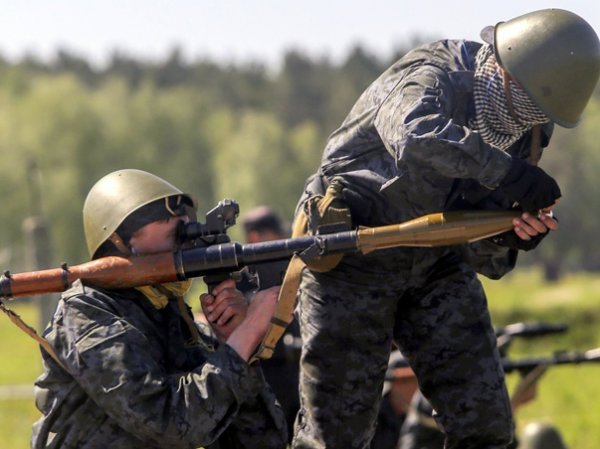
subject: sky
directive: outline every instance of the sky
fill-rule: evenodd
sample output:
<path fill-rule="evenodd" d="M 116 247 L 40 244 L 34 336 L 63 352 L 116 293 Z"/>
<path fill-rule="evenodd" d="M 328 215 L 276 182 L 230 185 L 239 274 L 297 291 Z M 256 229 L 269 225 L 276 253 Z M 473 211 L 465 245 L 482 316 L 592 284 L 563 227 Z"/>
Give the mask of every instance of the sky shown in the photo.
<path fill-rule="evenodd" d="M 140 0 L 0 0 L 0 55 L 14 61 L 29 53 L 45 60 L 51 59 L 59 48 L 65 49 L 101 67 L 115 50 L 140 59 L 161 60 L 175 47 L 179 47 L 185 59 L 207 58 L 220 62 L 235 63 L 257 61 L 270 66 L 278 66 L 285 51 L 292 49 L 301 50 L 312 56 L 328 57 L 335 61 L 343 59 L 352 47 L 359 44 L 371 53 L 388 58 L 396 47 L 409 43 L 415 38 L 464 38 L 479 40 L 479 32 L 483 26 L 509 19 L 534 10 L 549 8 L 568 9 L 584 18 L 600 33 L 600 7 L 597 0 L 499 0 L 495 1 L 371 0 Z"/>

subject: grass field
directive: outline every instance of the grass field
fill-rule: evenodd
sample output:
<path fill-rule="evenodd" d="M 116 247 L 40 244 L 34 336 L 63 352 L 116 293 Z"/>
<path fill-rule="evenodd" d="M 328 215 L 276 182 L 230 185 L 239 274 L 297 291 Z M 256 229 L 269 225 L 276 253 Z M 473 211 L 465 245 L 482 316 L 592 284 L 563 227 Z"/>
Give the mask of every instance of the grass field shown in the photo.
<path fill-rule="evenodd" d="M 513 273 L 501 281 L 483 280 L 486 289 L 494 323 L 498 326 L 521 321 L 543 321 L 568 324 L 569 332 L 527 340 L 516 340 L 510 351 L 512 357 L 550 356 L 554 351 L 567 350 L 583 351 L 600 346 L 600 275 L 570 275 L 555 283 L 545 283 L 537 270 Z M 518 431 L 529 422 L 539 420 L 550 422 L 559 427 L 570 449 L 597 449 L 600 441 L 600 429 L 597 424 L 600 414 L 600 364 L 552 366 L 540 381 L 537 399 L 519 409 L 516 416 Z M 519 380 L 519 374 L 512 374 L 506 377 L 510 390 Z"/>
<path fill-rule="evenodd" d="M 546 284 L 536 270 L 511 274 L 501 281 L 484 280 L 494 321 L 499 326 L 519 321 L 542 320 L 555 323 L 566 323 L 571 327 L 568 333 L 536 339 L 532 341 L 516 340 L 511 349 L 512 357 L 549 356 L 556 350 L 584 350 L 594 347 L 600 347 L 600 275 L 588 275 L 580 274 L 564 277 L 559 283 Z M 560 428 L 570 449 L 597 449 L 600 438 L 600 429 L 597 425 L 600 411 L 600 365 L 554 366 L 542 378 L 537 399 L 518 411 L 517 422 L 519 429 L 532 420 L 545 420 L 552 422 Z M 0 317 L 0 388 L 6 393 L 5 385 L 31 385 L 40 372 L 41 366 L 39 351 L 35 342 L 19 330 L 4 317 Z M 33 398 L 24 398 L 17 395 L 11 398 L 4 395 L 0 400 L 0 449 L 19 449 L 29 447 L 30 426 L 37 418 L 38 414 L 33 403 Z M 36 312 L 33 305 L 15 301 L 9 305 L 31 324 L 36 322 Z M 518 374 L 510 374 L 507 380 L 510 389 L 518 382 Z"/>
<path fill-rule="evenodd" d="M 37 343 L 11 323 L 2 313 L 0 324 L 0 386 L 3 386 L 4 397 L 0 399 L 0 449 L 15 449 L 28 448 L 32 424 L 38 417 L 38 412 L 34 405 L 33 398 L 23 394 L 16 394 L 12 397 L 6 397 L 6 385 L 32 385 L 41 370 L 41 358 Z M 10 304 L 10 308 L 19 313 L 26 322 L 30 324 L 37 323 L 37 314 L 33 304 L 15 302 Z"/>

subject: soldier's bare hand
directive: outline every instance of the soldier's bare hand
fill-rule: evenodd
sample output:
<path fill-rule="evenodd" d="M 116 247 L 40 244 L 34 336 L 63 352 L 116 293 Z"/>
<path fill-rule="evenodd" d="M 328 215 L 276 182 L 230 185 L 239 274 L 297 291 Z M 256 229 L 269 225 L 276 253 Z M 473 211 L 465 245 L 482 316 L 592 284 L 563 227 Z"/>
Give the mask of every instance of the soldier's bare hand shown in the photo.
<path fill-rule="evenodd" d="M 271 318 L 275 310 L 280 289 L 279 285 L 268 289 L 257 292 L 251 300 L 246 317 L 242 323 L 232 332 L 227 342 L 243 359 L 248 360 L 264 336 L 269 326 Z"/>
<path fill-rule="evenodd" d="M 218 285 L 213 289 L 212 294 L 205 294 L 201 295 L 200 300 L 203 311 L 209 323 L 220 340 L 225 341 L 246 317 L 248 306 L 247 300 L 241 292 L 235 288 L 235 282 L 232 280 L 226 280 Z"/>
<path fill-rule="evenodd" d="M 558 222 L 552 217 L 552 207 L 541 210 L 538 217 L 526 212 L 519 217 L 513 220 L 514 230 L 518 237 L 524 240 L 530 240 L 531 238 L 549 231 L 558 229 Z"/>
<path fill-rule="evenodd" d="M 253 323 L 261 337 L 265 334 L 269 325 L 272 316 L 275 310 L 280 289 L 280 286 L 275 286 L 268 289 L 258 291 L 251 300 L 247 315 L 247 319 Z"/>

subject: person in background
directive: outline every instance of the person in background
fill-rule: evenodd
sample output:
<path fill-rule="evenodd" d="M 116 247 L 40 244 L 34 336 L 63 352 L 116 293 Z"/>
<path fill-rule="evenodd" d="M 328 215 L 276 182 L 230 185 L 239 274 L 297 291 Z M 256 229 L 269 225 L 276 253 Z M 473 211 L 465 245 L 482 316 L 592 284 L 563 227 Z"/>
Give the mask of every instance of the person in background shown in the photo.
<path fill-rule="evenodd" d="M 431 405 L 417 389 L 412 399 L 408 412 L 400 430 L 400 436 L 394 449 L 444 449 L 444 434 L 438 426 L 434 417 L 435 413 Z M 534 421 L 527 424 L 519 439 L 515 438 L 509 447 L 523 449 L 565 449 L 564 443 L 558 444 L 563 441 L 560 432 L 551 424 Z M 538 383 L 549 367 L 545 365 L 539 365 L 528 371 L 521 373 L 521 379 L 512 392 L 510 401 L 513 414 L 517 412 L 519 408 L 535 399 L 538 391 Z"/>
<path fill-rule="evenodd" d="M 418 383 L 415 375 L 400 351 L 396 350 L 391 352 L 382 392 L 382 398 L 377 419 L 377 426 L 370 444 L 370 449 L 396 449 L 399 440 L 402 427 L 409 412 L 411 401 L 418 389 Z"/>
<path fill-rule="evenodd" d="M 260 361 L 265 378 L 273 390 L 285 414 L 291 442 L 293 425 L 299 408 L 299 396 L 298 392 L 299 372 L 300 333 L 297 321 L 293 321 L 287 328 L 285 333 L 279 341 L 271 358 Z M 259 206 L 249 211 L 243 216 L 241 221 L 245 232 L 245 240 L 249 243 L 256 243 L 287 238 L 289 233 L 285 231 L 278 215 L 270 208 L 266 206 Z M 236 284 L 238 289 L 248 294 L 258 290 L 281 284 L 288 264 L 288 260 L 267 263 L 249 267 L 242 271 L 242 280 Z"/>
<path fill-rule="evenodd" d="M 288 237 L 289 233 L 284 230 L 281 220 L 274 210 L 267 206 L 258 206 L 245 213 L 241 220 L 244 230 L 247 243 L 254 243 L 282 239 Z"/>
<path fill-rule="evenodd" d="M 393 340 L 418 378 L 419 388 L 437 412 L 435 419 L 445 434 L 445 449 L 505 449 L 514 439 L 514 423 L 485 294 L 477 273 L 497 280 L 515 267 L 519 251 L 533 250 L 558 224 L 552 213 L 562 194 L 556 180 L 537 165 L 544 147 L 549 144 L 554 124 L 571 129 L 578 124 L 600 75 L 600 43 L 595 31 L 580 17 L 568 11 L 545 8 L 484 29 L 481 42 L 465 40 L 441 40 L 414 48 L 379 76 L 359 98 L 340 127 L 330 135 L 318 171 L 307 180 L 297 208 L 293 235 L 316 231 L 321 223 L 329 222 L 330 211 L 345 217 L 352 227 L 397 224 L 432 213 L 459 210 L 519 210 L 510 232 L 469 244 L 435 248 L 407 247 L 382 250 L 366 255 L 346 254 L 330 271 L 304 270 L 299 290 L 297 311 L 301 332 L 300 406 L 292 445 L 294 449 L 367 448 L 374 433 L 383 382 Z"/>
<path fill-rule="evenodd" d="M 552 423 L 540 421 L 536 422 L 528 423 L 523 430 L 519 449 L 568 449 L 558 429 Z"/>
<path fill-rule="evenodd" d="M 183 297 L 190 285 L 188 281 L 121 289 L 107 289 L 89 286 L 78 280 L 63 294 L 52 321 L 44 334 L 54 352 L 53 357 L 43 349 L 44 372 L 36 381 L 36 404 L 43 416 L 33 425 L 31 444 L 33 449 L 52 448 L 109 448 L 113 449 L 224 448 L 284 449 L 287 441 L 284 417 L 258 366 L 247 363 L 265 333 L 277 299 L 278 287 L 258 292 L 249 303 L 228 279 L 200 298 L 211 329 L 195 323 Z M 181 223 L 196 220 L 196 206 L 191 197 L 161 178 L 140 170 L 127 169 L 110 173 L 98 181 L 88 193 L 83 209 L 84 230 L 91 259 L 113 256 L 130 257 L 176 250 L 181 244 L 177 230 Z"/>
<path fill-rule="evenodd" d="M 416 391 L 402 425 L 395 449 L 444 449 L 444 434 L 437 424 L 433 408 L 420 391 Z M 511 395 L 511 407 L 513 414 L 522 406 L 535 399 L 537 395 L 537 383 L 547 367 L 540 365 L 527 375 L 523 377 Z M 540 438 L 535 431 L 524 432 L 520 441 L 516 438 L 510 443 L 509 448 L 550 449 L 550 447 L 531 445 L 527 441 L 538 441 Z M 554 432 L 558 434 L 558 430 L 554 428 Z M 542 430 L 547 431 L 546 426 Z"/>

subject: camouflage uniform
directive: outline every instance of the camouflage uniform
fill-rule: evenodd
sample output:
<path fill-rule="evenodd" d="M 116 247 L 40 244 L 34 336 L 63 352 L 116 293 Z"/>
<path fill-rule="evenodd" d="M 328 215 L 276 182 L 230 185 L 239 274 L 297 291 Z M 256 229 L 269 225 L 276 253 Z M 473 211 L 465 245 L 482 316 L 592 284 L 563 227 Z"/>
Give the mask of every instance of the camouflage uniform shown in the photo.
<path fill-rule="evenodd" d="M 173 300 L 162 310 L 155 309 L 141 293 L 133 289 L 104 291 L 87 287 L 78 282 L 63 295 L 50 327 L 45 334 L 69 372 L 65 371 L 44 353 L 45 372 L 36 382 L 36 404 L 44 416 L 34 424 L 31 448 L 109 448 L 113 449 L 152 448 L 285 448 L 286 438 L 284 418 L 258 367 L 250 367 L 227 345 L 220 345 L 203 330 L 200 343 L 191 344 L 191 334 Z"/>
<path fill-rule="evenodd" d="M 366 448 L 373 431 L 392 339 L 396 341 L 420 380 L 420 388 L 437 410 L 437 420 L 447 433 L 447 448 L 504 448 L 513 438 L 513 421 L 484 292 L 475 272 L 497 279 L 515 267 L 517 252 L 487 240 L 472 245 L 440 248 L 401 248 L 381 251 L 365 256 L 347 255 L 335 269 L 325 273 L 305 272 L 300 289 L 299 314 L 303 345 L 301 360 L 301 408 L 296 425 L 293 448 Z M 508 209 L 512 205 L 496 188 L 509 170 L 511 156 L 525 159 L 529 154 L 529 132 L 505 152 L 484 143 L 479 134 L 471 131 L 469 121 L 474 117 L 472 88 L 475 56 L 480 43 L 447 39 L 414 49 L 382 74 L 361 96 L 340 128 L 330 136 L 318 174 L 308 180 L 300 205 L 310 195 L 322 193 L 324 186 L 335 177 L 344 185 L 343 196 L 352 213 L 354 225 L 376 226 L 405 221 L 425 214 L 456 209 Z M 546 146 L 553 127 L 544 125 L 542 146 Z"/>

